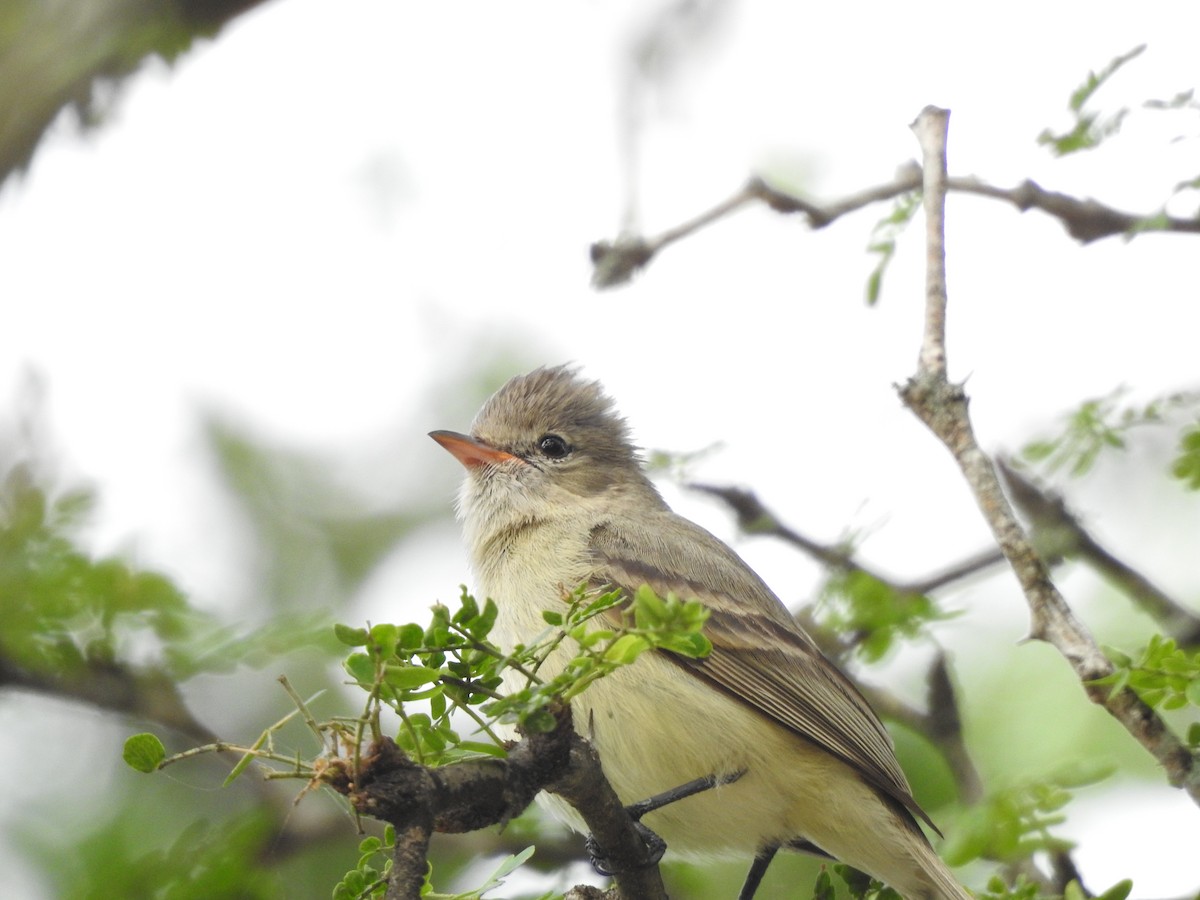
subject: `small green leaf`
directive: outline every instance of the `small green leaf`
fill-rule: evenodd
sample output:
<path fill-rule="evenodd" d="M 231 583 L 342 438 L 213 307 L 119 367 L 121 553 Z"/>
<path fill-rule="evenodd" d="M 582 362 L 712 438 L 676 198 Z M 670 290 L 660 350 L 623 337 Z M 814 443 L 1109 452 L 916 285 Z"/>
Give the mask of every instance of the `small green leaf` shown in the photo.
<path fill-rule="evenodd" d="M 349 646 L 362 646 L 366 644 L 368 640 L 368 632 L 363 628 L 355 628 L 337 622 L 334 626 L 334 632 L 336 637 L 340 642 Z"/>
<path fill-rule="evenodd" d="M 634 634 L 625 634 L 612 643 L 606 650 L 604 654 L 604 661 L 623 665 L 631 663 L 645 650 L 650 646 L 644 637 Z"/>
<path fill-rule="evenodd" d="M 1188 683 L 1185 694 L 1188 702 L 1194 706 L 1200 707 L 1200 677 L 1195 677 Z"/>
<path fill-rule="evenodd" d="M 541 612 L 543 620 L 548 624 L 555 627 L 561 627 L 564 620 L 562 614 L 556 611 L 549 610 L 545 610 Z"/>
<path fill-rule="evenodd" d="M 385 680 L 387 684 L 400 690 L 408 690 L 438 681 L 442 673 L 436 669 L 432 669 L 421 666 L 409 666 L 388 664 L 385 668 Z"/>
<path fill-rule="evenodd" d="M 414 623 L 410 623 L 400 627 L 398 632 L 397 645 L 397 649 L 411 652 L 423 646 L 424 643 L 425 631 L 422 627 Z"/>
<path fill-rule="evenodd" d="M 1131 892 L 1133 884 L 1132 880 L 1126 879 L 1117 883 L 1097 897 L 1096 900 L 1125 900 Z"/>
<path fill-rule="evenodd" d="M 156 735 L 149 733 L 141 733 L 129 737 L 124 744 L 123 759 L 130 767 L 140 772 L 149 773 L 156 771 L 166 756 L 165 748 L 161 741 Z"/>
<path fill-rule="evenodd" d="M 360 684 L 369 686 L 374 683 L 375 673 L 375 666 L 373 660 L 366 653 L 353 653 L 343 662 L 343 666 L 351 677 Z"/>
<path fill-rule="evenodd" d="M 387 658 L 394 654 L 399 641 L 399 629 L 394 624 L 386 623 L 381 623 L 372 627 L 369 634 L 370 642 L 373 646 L 372 650 L 382 657 Z"/>

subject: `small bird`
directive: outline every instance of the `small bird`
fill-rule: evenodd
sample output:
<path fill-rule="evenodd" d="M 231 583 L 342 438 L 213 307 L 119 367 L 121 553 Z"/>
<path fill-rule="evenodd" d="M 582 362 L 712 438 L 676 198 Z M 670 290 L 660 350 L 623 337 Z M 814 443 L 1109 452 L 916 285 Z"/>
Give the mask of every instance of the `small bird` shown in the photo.
<path fill-rule="evenodd" d="M 583 584 L 633 594 L 643 583 L 659 594 L 699 600 L 711 613 L 704 627 L 713 651 L 699 660 L 654 650 L 592 685 L 572 702 L 576 728 L 596 746 L 605 774 L 624 803 L 640 800 L 702 777 L 743 775 L 733 782 L 664 806 L 644 819 L 672 850 L 693 858 L 739 855 L 755 858 L 742 895 L 750 897 L 778 848 L 794 848 L 838 859 L 890 885 L 905 897 L 926 900 L 970 900 L 932 848 L 918 821 L 937 829 L 914 799 L 887 732 L 858 690 L 821 652 L 776 596 L 736 553 L 712 534 L 671 511 L 643 470 L 627 425 L 598 383 L 582 379 L 569 367 L 551 367 L 512 378 L 484 404 L 467 435 L 443 430 L 430 435 L 468 469 L 457 505 L 480 595 L 492 598 L 499 610 L 493 635 L 502 643 L 528 642 L 545 629 L 543 610 L 561 608 L 563 593 Z M 573 655 L 564 645 L 542 671 L 552 677 Z"/>

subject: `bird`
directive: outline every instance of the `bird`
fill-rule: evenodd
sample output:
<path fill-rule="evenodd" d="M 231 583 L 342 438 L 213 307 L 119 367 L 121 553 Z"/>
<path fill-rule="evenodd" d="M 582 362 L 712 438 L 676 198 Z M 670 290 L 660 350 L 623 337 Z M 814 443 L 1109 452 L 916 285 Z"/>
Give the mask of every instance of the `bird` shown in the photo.
<path fill-rule="evenodd" d="M 596 747 L 605 774 L 624 804 L 655 795 L 694 779 L 714 777 L 727 783 L 656 809 L 643 820 L 682 859 L 745 857 L 753 860 L 742 897 L 752 896 L 776 851 L 784 847 L 833 858 L 869 874 L 912 900 L 967 900 L 970 896 L 935 852 L 920 823 L 938 830 L 914 797 L 885 727 L 854 684 L 828 659 L 769 587 L 726 543 L 670 509 L 646 473 L 629 427 L 602 386 L 566 365 L 539 368 L 512 378 L 485 402 L 466 433 L 436 431 L 429 434 L 467 469 L 456 505 L 479 594 L 493 600 L 498 610 L 492 636 L 503 645 L 531 641 L 547 627 L 542 611 L 561 608 L 563 592 L 585 584 L 597 591 L 619 590 L 630 597 L 645 584 L 659 595 L 698 600 L 709 612 L 704 627 L 712 652 L 698 659 L 655 649 L 601 679 L 571 701 L 575 728 Z M 564 645 L 543 666 L 542 674 L 552 678 L 574 654 Z M 546 799 L 578 831 L 583 825 L 564 802 Z"/>

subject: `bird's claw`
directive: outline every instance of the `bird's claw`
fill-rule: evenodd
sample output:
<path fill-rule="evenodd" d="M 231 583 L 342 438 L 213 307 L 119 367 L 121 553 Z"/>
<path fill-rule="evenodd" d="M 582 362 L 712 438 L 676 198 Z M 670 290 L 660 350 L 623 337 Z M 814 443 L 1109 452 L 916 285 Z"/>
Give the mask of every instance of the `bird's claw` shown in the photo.
<path fill-rule="evenodd" d="M 658 835 L 644 824 L 635 821 L 633 825 L 642 839 L 647 851 L 646 859 L 641 868 L 656 865 L 662 858 L 667 848 L 666 842 Z M 585 848 L 594 869 L 602 876 L 610 877 L 624 870 L 612 862 L 593 836 L 589 834 L 585 841 Z"/>

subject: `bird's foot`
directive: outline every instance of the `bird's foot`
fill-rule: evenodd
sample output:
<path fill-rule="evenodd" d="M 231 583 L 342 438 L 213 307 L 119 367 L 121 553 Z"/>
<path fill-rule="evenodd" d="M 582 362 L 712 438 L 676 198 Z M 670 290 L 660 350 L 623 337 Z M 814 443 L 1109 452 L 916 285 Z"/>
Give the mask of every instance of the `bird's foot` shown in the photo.
<path fill-rule="evenodd" d="M 619 873 L 622 869 L 610 860 L 604 850 L 590 833 L 585 839 L 585 848 L 594 869 L 602 876 L 610 877 Z M 665 841 L 653 831 L 635 819 L 634 826 L 644 842 L 647 849 L 647 857 L 644 865 L 648 867 L 657 864 L 665 853 L 667 846 Z"/>
<path fill-rule="evenodd" d="M 657 864 L 665 853 L 667 846 L 663 839 L 640 821 L 642 816 L 677 801 L 712 788 L 736 781 L 745 774 L 745 769 L 731 773 L 707 776 L 693 780 L 625 807 L 647 849 L 647 865 Z M 587 835 L 585 847 L 594 869 L 603 876 L 612 876 L 620 870 L 610 859 L 592 835 Z"/>

